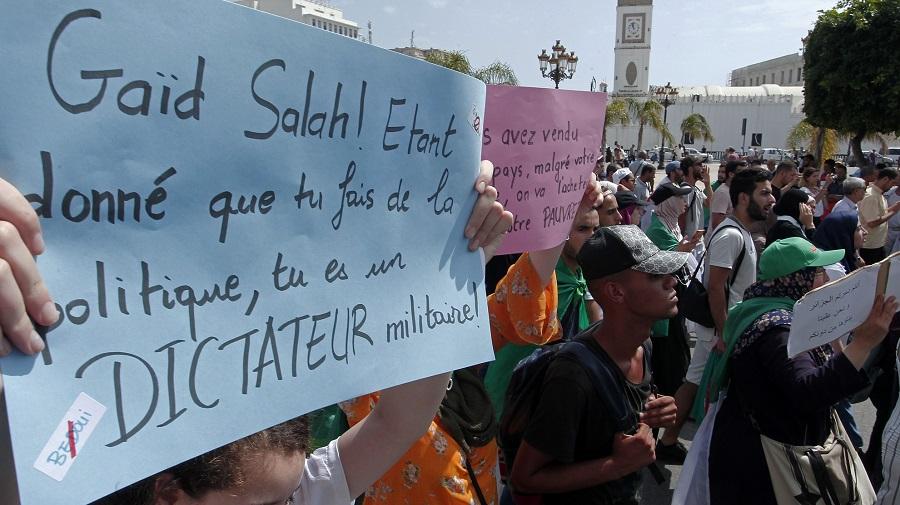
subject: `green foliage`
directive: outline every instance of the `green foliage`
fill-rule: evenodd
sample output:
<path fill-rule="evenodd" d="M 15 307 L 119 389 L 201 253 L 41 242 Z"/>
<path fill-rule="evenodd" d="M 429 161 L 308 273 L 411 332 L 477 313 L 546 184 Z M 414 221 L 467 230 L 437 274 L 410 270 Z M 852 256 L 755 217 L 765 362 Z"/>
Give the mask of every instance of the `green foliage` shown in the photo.
<path fill-rule="evenodd" d="M 665 142 L 670 145 L 674 144 L 674 138 L 664 121 L 664 107 L 657 101 L 652 99 L 642 100 L 627 97 L 626 101 L 631 118 L 639 124 L 637 149 L 642 148 L 644 126 L 648 126 L 662 135 Z"/>
<path fill-rule="evenodd" d="M 705 142 L 714 142 L 715 138 L 712 133 L 710 126 L 704 116 L 698 113 L 694 113 L 686 117 L 682 122 L 680 126 L 682 135 L 687 134 L 695 138 L 700 138 Z"/>
<path fill-rule="evenodd" d="M 813 154 L 820 166 L 823 160 L 834 157 L 838 150 L 840 142 L 846 137 L 833 129 L 815 127 L 805 120 L 801 121 L 791 129 L 786 139 L 785 144 L 789 149 L 804 149 Z"/>
<path fill-rule="evenodd" d="M 470 62 L 463 52 L 459 51 L 432 51 L 426 54 L 426 61 L 447 68 L 472 76 L 472 68 Z"/>
<path fill-rule="evenodd" d="M 815 129 L 807 120 L 801 121 L 791 129 L 785 142 L 786 147 L 790 149 L 809 149 Z"/>
<path fill-rule="evenodd" d="M 476 70 L 471 74 L 487 84 L 495 84 L 518 85 L 518 80 L 515 73 L 509 65 L 500 61 L 497 61 L 485 67 Z"/>
<path fill-rule="evenodd" d="M 805 103 L 804 110 L 811 125 L 852 133 L 859 138 L 873 132 L 900 132 L 900 52 L 900 0 L 841 0 L 835 8 L 822 12 L 808 38 L 804 53 Z"/>
<path fill-rule="evenodd" d="M 630 123 L 630 117 L 628 105 L 625 101 L 619 98 L 611 99 L 607 104 L 604 124 L 604 128 L 611 125 L 618 125 L 626 128 Z"/>
<path fill-rule="evenodd" d="M 631 117 L 629 111 L 629 107 L 626 101 L 619 98 L 615 98 L 607 102 L 601 145 L 607 145 L 607 129 L 609 125 L 627 127 L 630 123 Z"/>
<path fill-rule="evenodd" d="M 472 76 L 488 84 L 499 84 L 518 85 L 518 80 L 513 70 L 508 64 L 497 61 L 483 68 L 475 69 L 472 67 L 468 59 L 462 51 L 455 50 L 451 51 L 435 50 L 428 53 L 425 58 L 428 62 Z"/>

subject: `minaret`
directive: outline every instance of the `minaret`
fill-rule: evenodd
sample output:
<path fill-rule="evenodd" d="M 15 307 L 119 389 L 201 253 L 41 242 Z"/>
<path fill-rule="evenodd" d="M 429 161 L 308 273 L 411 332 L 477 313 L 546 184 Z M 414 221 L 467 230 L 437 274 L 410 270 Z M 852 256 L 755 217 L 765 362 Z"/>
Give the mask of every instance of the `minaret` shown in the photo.
<path fill-rule="evenodd" d="M 615 64 L 613 86 L 613 93 L 620 96 L 646 96 L 649 92 L 649 71 L 651 40 L 652 12 L 652 0 L 618 0 L 616 19 Z"/>

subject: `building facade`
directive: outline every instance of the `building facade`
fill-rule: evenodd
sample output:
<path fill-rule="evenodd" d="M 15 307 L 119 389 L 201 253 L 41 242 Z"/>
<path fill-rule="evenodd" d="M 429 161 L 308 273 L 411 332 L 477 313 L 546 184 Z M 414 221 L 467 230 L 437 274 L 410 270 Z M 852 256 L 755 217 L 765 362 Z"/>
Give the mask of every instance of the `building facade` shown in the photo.
<path fill-rule="evenodd" d="M 803 77 L 803 55 L 798 53 L 784 56 L 736 69 L 731 72 L 729 83 L 731 87 L 741 87 L 758 86 L 768 84 L 776 84 L 780 86 L 798 86 L 802 88 L 804 84 Z"/>
<path fill-rule="evenodd" d="M 307 0 L 234 0 L 235 3 L 314 26 L 341 35 L 355 39 L 359 38 L 359 27 L 356 22 L 344 19 L 342 11 L 329 5 L 324 2 Z"/>
<path fill-rule="evenodd" d="M 794 86 L 788 87 L 768 84 L 753 87 L 697 86 L 677 86 L 679 93 L 676 102 L 668 108 L 667 124 L 677 143 L 683 143 L 680 127 L 682 120 L 692 113 L 703 114 L 710 126 L 716 141 L 706 142 L 699 138 L 694 139 L 694 144 L 684 144 L 699 149 L 704 146 L 709 150 L 720 151 L 731 145 L 737 149 L 755 147 L 785 148 L 787 135 L 795 125 L 805 118 L 803 111 L 803 88 Z M 625 127 L 609 127 L 607 131 L 607 141 L 611 146 L 615 140 L 627 147 L 638 144 L 638 125 Z M 661 135 L 645 125 L 641 149 L 651 149 L 661 144 Z"/>
<path fill-rule="evenodd" d="M 616 16 L 615 65 L 614 71 L 613 90 L 613 95 L 633 97 L 646 96 L 649 90 L 649 72 L 651 41 L 652 13 L 652 0 L 618 0 Z"/>

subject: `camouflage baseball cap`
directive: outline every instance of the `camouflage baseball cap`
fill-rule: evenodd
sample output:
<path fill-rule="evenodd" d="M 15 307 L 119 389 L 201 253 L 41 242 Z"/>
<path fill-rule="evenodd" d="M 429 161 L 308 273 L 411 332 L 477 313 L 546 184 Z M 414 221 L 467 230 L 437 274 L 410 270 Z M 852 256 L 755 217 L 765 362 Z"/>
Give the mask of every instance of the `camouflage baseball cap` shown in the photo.
<path fill-rule="evenodd" d="M 672 274 L 682 268 L 688 260 L 690 253 L 663 251 L 653 244 L 639 227 L 632 225 L 619 225 L 601 228 L 585 243 L 577 255 L 577 259 L 586 280 L 597 279 L 629 269 L 650 274 Z"/>

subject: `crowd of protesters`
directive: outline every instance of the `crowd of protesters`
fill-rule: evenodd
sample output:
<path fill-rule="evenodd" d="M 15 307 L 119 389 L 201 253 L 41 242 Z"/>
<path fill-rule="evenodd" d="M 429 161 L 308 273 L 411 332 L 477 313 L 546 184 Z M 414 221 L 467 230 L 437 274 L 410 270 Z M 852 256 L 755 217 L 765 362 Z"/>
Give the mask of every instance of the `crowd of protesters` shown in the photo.
<path fill-rule="evenodd" d="M 896 409 L 899 324 L 891 324 L 899 303 L 892 297 L 877 296 L 868 318 L 847 337 L 790 358 L 786 350 L 794 303 L 811 290 L 863 266 L 879 262 L 900 248 L 900 179 L 892 168 L 873 167 L 852 178 L 840 162 L 784 161 L 769 169 L 728 152 L 714 180 L 702 160 L 687 156 L 661 165 L 666 175 L 658 182 L 649 154 L 615 145 L 597 164 L 566 239 L 553 248 L 491 258 L 512 220 L 490 185 L 490 163 L 485 163 L 475 189 L 479 196 L 466 228 L 471 250 L 482 248 L 487 262 L 488 307 L 495 362 L 424 379 L 340 403 L 326 417 L 320 413 L 296 418 L 182 463 L 102 499 L 105 504 L 259 503 L 474 504 L 638 504 L 644 474 L 658 475 L 660 464 L 679 465 L 693 459 L 694 471 L 682 475 L 685 503 L 776 504 L 800 482 L 800 503 L 841 503 L 847 492 L 858 502 L 900 505 L 899 414 Z M 33 339 L 29 318 L 50 325 L 57 315 L 45 309 L 50 299 L 32 256 L 43 252 L 37 218 L 16 188 L 0 180 L 1 254 L 0 299 L 4 306 L 2 351 L 41 352 L 41 341 Z M 834 439 L 845 442 L 850 451 L 822 465 L 851 465 L 853 477 L 831 485 L 816 474 L 816 488 L 806 488 L 805 476 L 773 458 L 771 446 L 820 446 Z M 706 290 L 709 322 L 692 321 L 680 301 L 694 280 Z M 876 408 L 876 421 L 870 440 L 864 441 L 853 419 L 851 402 L 869 398 Z M 679 441 L 680 429 L 690 420 L 710 426 L 704 443 L 694 442 L 690 451 Z M 310 433 L 335 433 L 318 443 Z"/>

